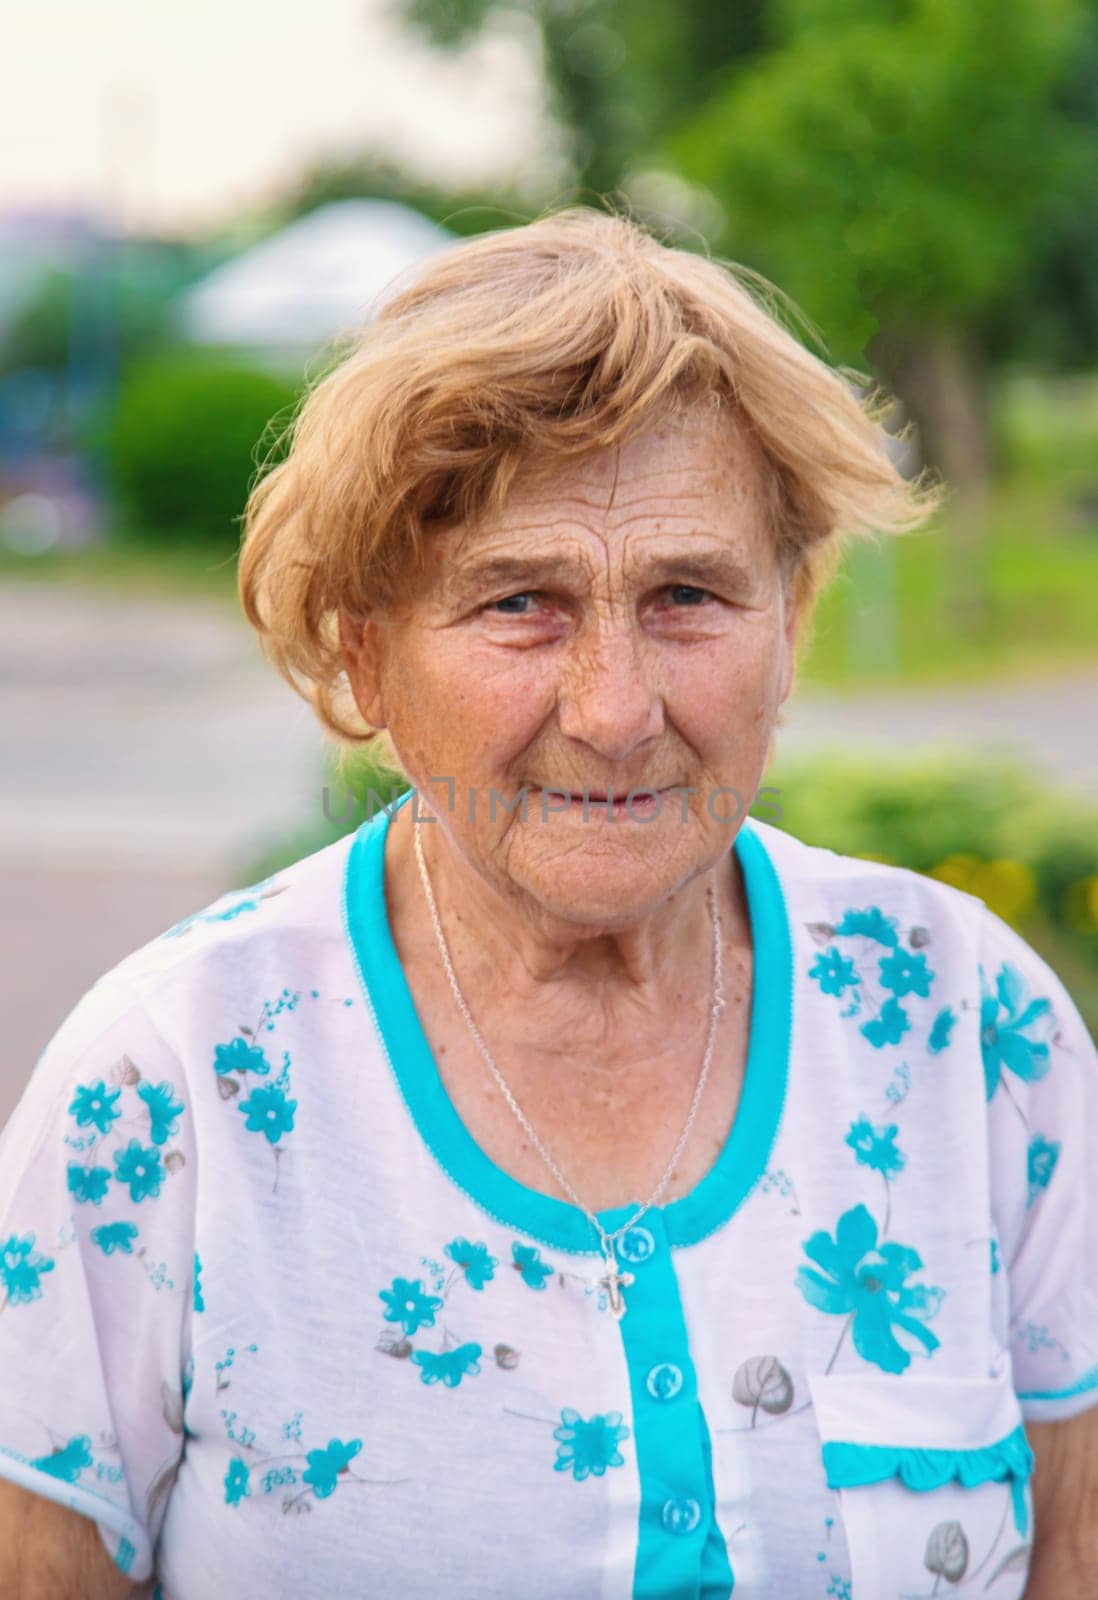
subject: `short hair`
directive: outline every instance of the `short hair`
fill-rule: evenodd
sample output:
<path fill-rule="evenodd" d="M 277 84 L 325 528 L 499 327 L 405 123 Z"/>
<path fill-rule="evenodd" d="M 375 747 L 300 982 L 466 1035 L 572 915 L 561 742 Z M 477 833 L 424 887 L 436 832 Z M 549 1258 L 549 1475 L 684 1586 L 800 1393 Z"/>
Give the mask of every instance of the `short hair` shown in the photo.
<path fill-rule="evenodd" d="M 421 560 L 427 534 L 502 507 L 517 471 L 608 448 L 693 405 L 717 403 L 752 436 L 765 462 L 763 493 L 779 566 L 801 614 L 801 651 L 818 595 L 851 537 L 908 532 L 926 521 L 940 493 L 926 472 L 908 481 L 893 462 L 882 423 L 891 401 L 850 368 L 833 369 L 783 326 L 773 303 L 790 304 L 755 272 L 665 244 L 630 218 L 572 206 L 525 225 L 476 236 L 430 259 L 356 336 L 350 352 L 307 392 L 288 430 L 289 452 L 251 488 L 238 573 L 241 602 L 266 655 L 336 737 L 353 745 L 374 738 L 350 696 L 339 634 L 339 611 L 354 619 L 399 602 Z"/>

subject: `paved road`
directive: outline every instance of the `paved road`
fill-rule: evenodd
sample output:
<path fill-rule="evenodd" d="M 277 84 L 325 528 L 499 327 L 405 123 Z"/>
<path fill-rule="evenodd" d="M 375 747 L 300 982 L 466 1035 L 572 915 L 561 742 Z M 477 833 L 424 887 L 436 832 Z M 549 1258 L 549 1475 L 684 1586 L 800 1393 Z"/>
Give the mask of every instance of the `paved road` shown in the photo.
<path fill-rule="evenodd" d="M 298 827 L 320 808 L 322 738 L 309 709 L 262 659 L 250 628 L 230 610 L 11 582 L 0 587 L 0 947 L 0 1004 L 5 1022 L 0 1067 L 0 1126 L 44 1044 L 88 985 L 118 959 L 184 915 L 242 881 L 238 869 L 268 841 Z M 797 698 L 779 739 L 784 750 L 834 741 L 889 752 L 949 733 L 969 752 L 977 739 L 1015 748 L 1056 782 L 1091 793 L 1098 784 L 1094 707 L 1098 694 L 1097 669 L 1016 688 Z"/>
<path fill-rule="evenodd" d="M 0 1054 L 0 1122 L 2 1126 L 43 1045 L 84 990 L 118 958 L 242 880 L 239 869 L 271 840 L 301 826 L 320 802 L 323 740 L 310 710 L 262 659 L 250 627 L 227 609 L 22 583 L 0 585 L 0 1004 L 6 1024 Z"/>
<path fill-rule="evenodd" d="M 827 745 L 891 755 L 930 745 L 953 748 L 969 759 L 975 747 L 1019 757 L 1052 786 L 1093 802 L 1098 794 L 1098 667 L 1088 667 L 1022 682 L 898 690 L 851 695 L 807 693 L 792 698 L 778 748 L 791 753 Z"/>

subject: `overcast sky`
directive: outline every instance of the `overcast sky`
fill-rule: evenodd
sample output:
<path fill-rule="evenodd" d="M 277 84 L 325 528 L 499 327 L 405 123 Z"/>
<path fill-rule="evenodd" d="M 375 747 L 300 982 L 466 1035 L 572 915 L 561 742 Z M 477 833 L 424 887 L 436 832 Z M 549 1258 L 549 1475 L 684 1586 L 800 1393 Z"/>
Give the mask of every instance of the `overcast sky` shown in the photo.
<path fill-rule="evenodd" d="M 315 156 L 377 146 L 450 180 L 520 170 L 547 159 L 539 90 L 529 51 L 515 38 L 499 34 L 459 61 L 439 60 L 421 44 L 399 34 L 387 15 L 387 0 L 310 0 L 281 7 L 259 0 L 42 0 L 7 10 L 3 65 L 0 69 L 0 207 L 92 205 L 130 227 L 178 232 L 224 221 L 265 198 Z"/>

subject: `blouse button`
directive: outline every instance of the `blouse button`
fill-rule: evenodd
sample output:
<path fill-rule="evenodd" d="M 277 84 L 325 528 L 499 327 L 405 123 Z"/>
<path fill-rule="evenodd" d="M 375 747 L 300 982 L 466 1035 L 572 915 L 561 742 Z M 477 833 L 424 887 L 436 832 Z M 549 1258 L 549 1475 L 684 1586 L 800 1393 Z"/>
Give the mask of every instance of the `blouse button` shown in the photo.
<path fill-rule="evenodd" d="M 642 1227 L 632 1227 L 624 1234 L 619 1242 L 618 1251 L 621 1257 L 630 1264 L 638 1264 L 648 1260 L 655 1252 L 655 1241 L 651 1231 Z"/>
<path fill-rule="evenodd" d="M 663 1401 L 672 1399 L 679 1394 L 683 1387 L 684 1379 L 682 1369 L 673 1363 L 659 1363 L 650 1369 L 646 1378 L 646 1387 L 653 1398 Z"/>
<path fill-rule="evenodd" d="M 662 1509 L 661 1517 L 664 1528 L 674 1534 L 689 1534 L 697 1528 L 701 1519 L 701 1507 L 697 1500 L 688 1496 L 674 1496 L 666 1501 Z"/>

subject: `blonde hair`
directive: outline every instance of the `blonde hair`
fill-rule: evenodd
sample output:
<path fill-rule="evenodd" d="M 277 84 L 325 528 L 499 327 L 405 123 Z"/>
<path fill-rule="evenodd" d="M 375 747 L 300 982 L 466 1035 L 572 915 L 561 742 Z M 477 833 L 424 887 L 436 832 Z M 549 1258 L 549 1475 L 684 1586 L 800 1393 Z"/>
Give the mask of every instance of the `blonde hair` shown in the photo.
<path fill-rule="evenodd" d="M 245 510 L 238 593 L 267 656 L 337 738 L 358 745 L 376 736 L 359 715 L 346 679 L 337 618 L 398 602 L 419 566 L 426 533 L 501 508 L 519 467 L 547 465 L 615 445 L 689 406 L 715 400 L 753 437 L 766 465 L 764 489 L 776 554 L 801 616 L 801 650 L 815 602 L 851 537 L 908 532 L 925 522 L 940 493 L 925 477 L 908 482 L 889 458 L 881 422 L 890 402 L 877 390 L 860 399 L 850 387 L 867 381 L 849 369 L 833 370 L 785 329 L 773 307 L 778 293 L 755 273 L 667 246 L 629 219 L 576 206 L 514 229 L 480 235 L 430 260 L 360 333 L 349 355 L 309 391 L 289 429 L 290 450 L 252 488 Z"/>

